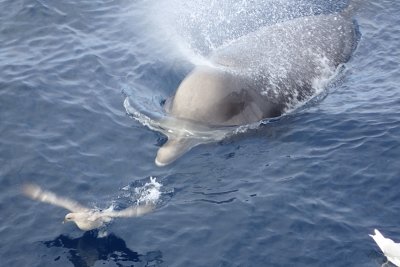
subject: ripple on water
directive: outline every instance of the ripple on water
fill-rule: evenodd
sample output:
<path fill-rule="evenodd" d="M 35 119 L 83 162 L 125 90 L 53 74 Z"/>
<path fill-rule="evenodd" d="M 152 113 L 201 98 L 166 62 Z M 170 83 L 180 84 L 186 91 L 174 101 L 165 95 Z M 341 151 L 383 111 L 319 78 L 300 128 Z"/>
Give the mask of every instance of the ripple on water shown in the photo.
<path fill-rule="evenodd" d="M 385 260 L 369 236 L 374 228 L 385 229 L 395 239 L 398 232 L 399 192 L 396 186 L 399 182 L 398 161 L 400 146 L 398 71 L 400 27 L 399 2 L 384 0 L 364 4 L 357 18 L 362 35 L 358 47 L 338 82 L 328 88 L 327 95 L 288 116 L 215 143 L 196 147 L 177 163 L 162 169 L 154 166 L 153 159 L 161 137 L 125 115 L 123 104 L 125 94 L 159 111 L 161 101 L 169 97 L 192 66 L 182 55 L 176 44 L 199 33 L 195 38 L 186 41 L 204 54 L 226 37 L 230 22 L 238 35 L 268 22 L 287 19 L 290 14 L 281 14 L 292 3 L 279 1 L 255 2 L 247 6 L 240 6 L 245 2 L 165 1 L 162 9 L 154 10 L 159 1 L 30 1 L 0 1 L 0 71 L 0 183 L 1 237 L 0 258 L 4 266 L 84 266 L 77 254 L 97 258 L 96 264 L 116 265 L 121 264 L 167 266 L 365 266 L 380 266 Z M 110 226 L 111 238 L 103 240 L 94 239 L 90 232 L 84 234 L 71 225 L 60 224 L 66 211 L 39 203 L 33 203 L 19 195 L 19 186 L 26 181 L 36 182 L 54 191 L 86 203 L 105 207 L 114 201 L 121 207 L 135 201 L 134 188 L 148 184 L 150 176 L 157 176 L 157 182 L 162 183 L 160 201 L 155 212 L 136 220 L 117 220 Z M 309 1 L 301 1 L 294 9 L 303 14 L 343 8 L 347 1 L 314 4 Z M 232 6 L 239 7 L 233 18 L 224 13 Z M 208 11 L 206 2 L 225 9 Z M 253 24 L 245 22 L 247 7 L 250 11 Z M 187 24 L 167 24 L 175 18 Z M 182 33 L 178 40 L 168 29 Z M 191 8 L 180 10 L 178 3 Z M 129 190 L 119 190 L 128 185 Z"/>

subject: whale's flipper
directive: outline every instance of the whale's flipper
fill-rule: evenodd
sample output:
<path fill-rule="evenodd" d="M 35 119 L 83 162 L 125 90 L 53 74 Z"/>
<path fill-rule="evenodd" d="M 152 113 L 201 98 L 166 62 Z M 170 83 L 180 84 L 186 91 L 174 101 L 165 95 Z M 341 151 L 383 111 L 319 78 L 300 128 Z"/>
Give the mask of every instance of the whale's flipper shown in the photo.
<path fill-rule="evenodd" d="M 168 141 L 158 150 L 157 155 L 155 159 L 156 166 L 165 166 L 173 162 L 183 154 L 187 152 L 192 148 L 202 143 L 199 139 L 187 137 L 182 137 L 168 136 Z"/>

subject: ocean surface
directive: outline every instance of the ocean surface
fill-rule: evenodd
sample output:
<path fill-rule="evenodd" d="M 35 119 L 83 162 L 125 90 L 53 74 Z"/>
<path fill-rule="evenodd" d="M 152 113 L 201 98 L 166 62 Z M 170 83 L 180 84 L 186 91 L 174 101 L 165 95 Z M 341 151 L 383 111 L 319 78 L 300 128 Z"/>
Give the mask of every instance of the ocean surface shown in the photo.
<path fill-rule="evenodd" d="M 145 123 L 128 115 L 123 104 L 126 98 L 139 103 L 142 112 L 156 116 L 162 113 L 162 105 L 173 93 L 186 74 L 196 65 L 201 65 L 215 48 L 261 27 L 303 16 L 336 12 L 346 7 L 348 1 L 286 0 L 251 1 L 241 0 L 83 0 L 61 1 L 39 0 L 2 0 L 0 4 L 0 266 L 8 266 L 237 266 L 358 266 L 369 267 L 380 266 L 387 261 L 369 235 L 376 228 L 396 242 L 400 240 L 400 1 L 384 0 L 363 1 L 354 17 L 360 36 L 356 50 L 341 72 L 321 93 L 298 109 L 266 124 L 247 130 L 220 141 L 195 147 L 171 165 L 161 168 L 154 164 L 155 153 L 167 138 L 163 135 L 148 128 Z M 61 224 L 67 210 L 44 203 L 35 202 L 21 195 L 21 186 L 26 183 L 35 183 L 46 189 L 94 208 L 106 208 L 112 205 L 118 210 L 133 204 L 148 193 L 156 204 L 155 211 L 142 217 L 116 219 L 107 227 L 108 237 L 98 238 L 96 231 L 82 232 L 73 224 Z"/>

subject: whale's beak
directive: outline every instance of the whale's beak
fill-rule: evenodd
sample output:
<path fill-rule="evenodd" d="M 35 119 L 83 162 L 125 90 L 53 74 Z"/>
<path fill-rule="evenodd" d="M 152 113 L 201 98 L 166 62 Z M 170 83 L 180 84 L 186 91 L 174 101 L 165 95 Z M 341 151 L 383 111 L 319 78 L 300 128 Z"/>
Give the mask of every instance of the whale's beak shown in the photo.
<path fill-rule="evenodd" d="M 173 162 L 193 147 L 198 144 L 198 143 L 193 140 L 189 138 L 169 138 L 167 142 L 158 150 L 157 155 L 155 159 L 155 164 L 160 167 L 165 166 Z"/>

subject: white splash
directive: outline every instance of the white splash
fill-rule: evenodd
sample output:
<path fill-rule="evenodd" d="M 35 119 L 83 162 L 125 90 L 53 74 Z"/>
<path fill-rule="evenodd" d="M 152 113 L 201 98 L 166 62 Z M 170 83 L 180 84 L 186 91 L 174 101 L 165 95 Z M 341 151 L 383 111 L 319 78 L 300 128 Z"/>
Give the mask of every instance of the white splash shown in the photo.
<path fill-rule="evenodd" d="M 312 81 L 312 87 L 315 91 L 316 95 L 322 92 L 327 86 L 337 75 L 340 69 L 341 69 L 340 66 L 336 68 L 330 65 L 330 62 L 328 58 L 324 55 L 315 55 L 320 64 L 320 76 Z"/>
<path fill-rule="evenodd" d="M 149 14 L 157 29 L 159 35 L 164 33 L 167 37 L 164 41 L 173 43 L 181 54 L 185 55 L 187 59 L 196 65 L 206 63 L 205 58 L 217 48 L 230 42 L 255 30 L 264 25 L 278 22 L 282 20 L 300 16 L 301 15 L 306 15 L 299 10 L 306 10 L 306 6 L 310 6 L 308 2 L 303 0 L 296 0 L 297 11 L 290 7 L 293 5 L 292 0 L 276 0 L 262 1 L 258 0 L 254 1 L 248 0 L 158 0 L 156 1 L 146 1 L 151 6 Z"/>
<path fill-rule="evenodd" d="M 136 197 L 137 204 L 143 203 L 148 204 L 156 204 L 159 199 L 161 195 L 161 191 L 160 190 L 163 185 L 161 183 L 157 182 L 155 177 L 150 177 L 150 182 L 147 183 L 141 187 L 138 187 L 134 189 L 134 190 Z"/>

